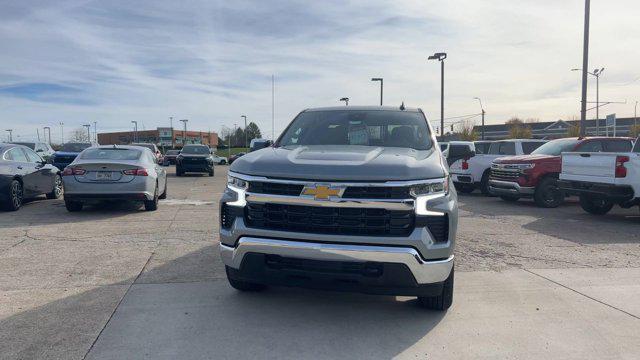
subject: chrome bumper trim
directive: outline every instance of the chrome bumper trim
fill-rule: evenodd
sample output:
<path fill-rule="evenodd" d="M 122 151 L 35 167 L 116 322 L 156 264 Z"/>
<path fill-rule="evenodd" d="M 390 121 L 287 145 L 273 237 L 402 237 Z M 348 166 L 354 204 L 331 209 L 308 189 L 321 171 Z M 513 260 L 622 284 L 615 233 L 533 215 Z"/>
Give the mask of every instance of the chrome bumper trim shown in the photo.
<path fill-rule="evenodd" d="M 513 182 L 496 180 L 489 180 L 489 188 L 490 192 L 499 195 L 532 195 L 536 192 L 534 187 L 524 187 L 520 186 L 517 182 Z"/>
<path fill-rule="evenodd" d="M 239 270 L 243 259 L 247 253 L 256 253 L 278 255 L 297 258 L 332 261 L 349 261 L 360 262 L 364 261 L 398 263 L 406 265 L 414 276 L 418 284 L 426 284 L 442 282 L 448 277 L 453 266 L 453 255 L 446 259 L 431 261 L 423 259 L 415 249 L 406 247 L 399 247 L 377 246 L 329 244 L 324 243 L 302 242 L 251 237 L 244 237 L 239 239 L 235 248 L 220 243 L 221 258 L 226 265 Z"/>

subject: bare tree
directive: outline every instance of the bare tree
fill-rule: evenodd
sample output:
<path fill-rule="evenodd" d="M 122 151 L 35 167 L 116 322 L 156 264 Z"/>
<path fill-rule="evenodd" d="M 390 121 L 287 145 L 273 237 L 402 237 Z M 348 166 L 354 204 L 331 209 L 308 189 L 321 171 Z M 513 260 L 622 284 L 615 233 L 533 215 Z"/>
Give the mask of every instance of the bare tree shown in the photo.
<path fill-rule="evenodd" d="M 458 125 L 458 136 L 460 140 L 467 141 L 474 141 L 478 139 L 478 135 L 477 131 L 474 131 L 474 122 L 471 120 L 465 120 Z"/>
<path fill-rule="evenodd" d="M 90 142 L 86 129 L 82 128 L 76 128 L 71 134 L 70 138 L 70 142 L 86 143 Z"/>

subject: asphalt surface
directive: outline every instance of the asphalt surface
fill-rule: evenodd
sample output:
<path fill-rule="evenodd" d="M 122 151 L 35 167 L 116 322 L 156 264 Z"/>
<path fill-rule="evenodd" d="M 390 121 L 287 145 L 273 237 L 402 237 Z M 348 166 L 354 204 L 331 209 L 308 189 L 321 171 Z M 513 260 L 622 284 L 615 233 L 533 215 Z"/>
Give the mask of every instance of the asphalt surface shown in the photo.
<path fill-rule="evenodd" d="M 603 218 L 585 214 L 573 200 L 559 209 L 538 209 L 528 200 L 513 204 L 478 195 L 460 196 L 461 215 L 456 256 L 456 287 L 453 306 L 446 314 L 422 310 L 412 298 L 336 293 L 277 287 L 262 293 L 238 293 L 229 287 L 216 249 L 218 221 L 217 202 L 225 185 L 227 167 L 219 166 L 213 178 L 197 175 L 178 178 L 170 174 L 167 200 L 161 201 L 158 211 L 149 212 L 132 205 L 107 204 L 68 214 L 62 201 L 35 200 L 16 213 L 0 212 L 0 359 L 86 359 L 363 358 L 493 358 L 636 359 L 640 353 L 640 223 L 638 209 L 616 210 Z"/>

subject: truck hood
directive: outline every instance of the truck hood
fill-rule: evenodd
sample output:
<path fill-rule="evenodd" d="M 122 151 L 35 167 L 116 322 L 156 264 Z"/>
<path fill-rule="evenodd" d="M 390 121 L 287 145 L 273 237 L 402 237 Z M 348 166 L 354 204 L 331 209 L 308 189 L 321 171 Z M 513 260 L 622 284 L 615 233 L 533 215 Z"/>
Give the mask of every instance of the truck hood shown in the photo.
<path fill-rule="evenodd" d="M 494 163 L 510 164 L 514 164 L 516 163 L 520 164 L 527 163 L 538 163 L 550 161 L 555 161 L 561 158 L 558 156 L 538 154 L 535 155 L 522 155 L 502 157 L 495 159 Z"/>
<path fill-rule="evenodd" d="M 317 145 L 312 146 L 302 146 L 271 148 L 267 148 L 252 152 L 234 161 L 230 169 L 231 171 L 248 175 L 281 178 L 332 181 L 372 181 L 417 180 L 444 177 L 446 173 L 442 158 L 433 149 L 427 150 L 418 150 L 390 147 L 351 146 L 333 145 Z"/>

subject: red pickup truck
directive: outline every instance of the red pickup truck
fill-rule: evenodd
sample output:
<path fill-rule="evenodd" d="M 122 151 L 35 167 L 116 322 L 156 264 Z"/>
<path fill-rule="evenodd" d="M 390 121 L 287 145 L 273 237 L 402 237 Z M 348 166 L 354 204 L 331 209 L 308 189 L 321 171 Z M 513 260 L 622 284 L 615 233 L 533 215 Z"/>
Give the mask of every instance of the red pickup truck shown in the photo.
<path fill-rule="evenodd" d="M 586 138 L 564 138 L 551 141 L 541 146 L 529 155 L 514 156 L 497 158 L 492 163 L 489 181 L 489 190 L 491 194 L 499 196 L 504 200 L 513 202 L 521 198 L 533 198 L 536 204 L 541 207 L 550 208 L 558 207 L 564 201 L 565 193 L 559 189 L 557 182 L 560 174 L 562 161 L 561 152 L 629 152 L 633 147 L 633 139 L 629 138 L 595 137 Z"/>

